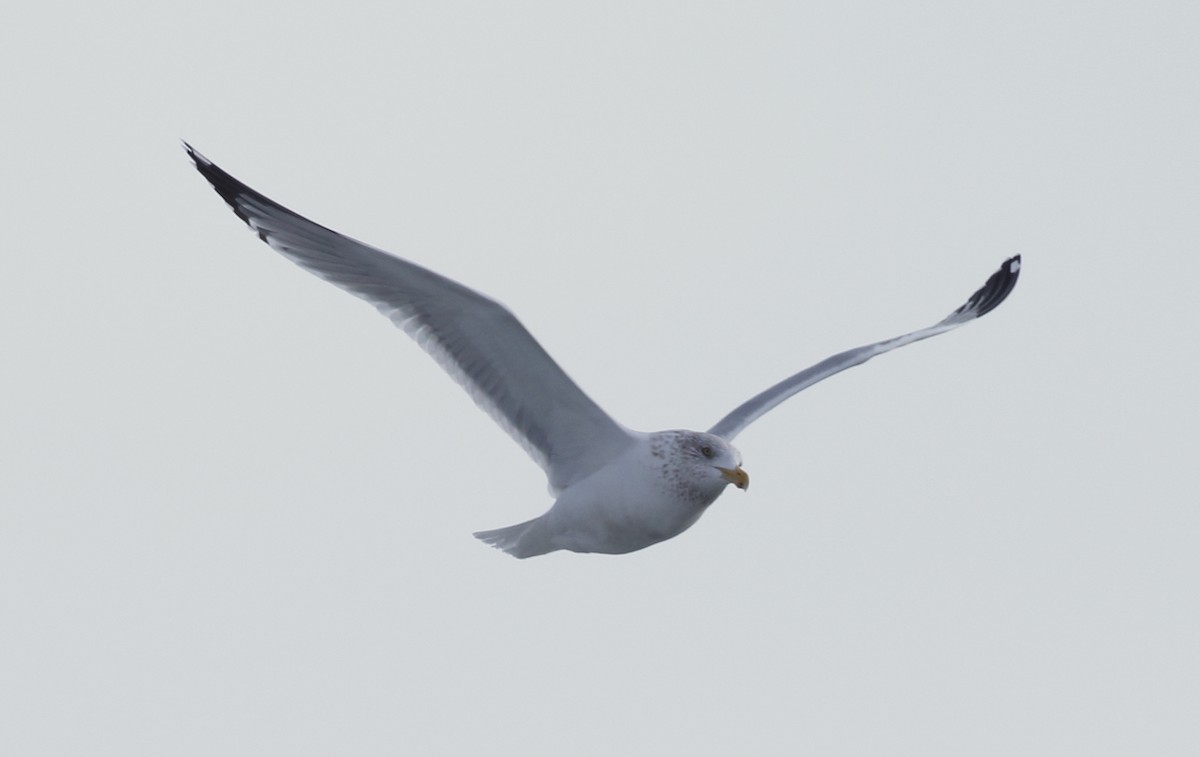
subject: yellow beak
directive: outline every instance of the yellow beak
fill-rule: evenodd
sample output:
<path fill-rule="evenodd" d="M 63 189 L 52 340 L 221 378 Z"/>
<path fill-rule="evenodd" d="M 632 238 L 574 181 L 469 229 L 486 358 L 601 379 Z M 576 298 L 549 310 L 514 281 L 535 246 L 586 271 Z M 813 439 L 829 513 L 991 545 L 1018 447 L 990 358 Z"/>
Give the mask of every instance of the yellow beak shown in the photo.
<path fill-rule="evenodd" d="M 730 469 L 718 467 L 722 474 L 723 478 L 732 483 L 738 488 L 743 490 L 747 490 L 749 485 L 749 477 L 745 470 L 740 467 L 734 469 Z"/>

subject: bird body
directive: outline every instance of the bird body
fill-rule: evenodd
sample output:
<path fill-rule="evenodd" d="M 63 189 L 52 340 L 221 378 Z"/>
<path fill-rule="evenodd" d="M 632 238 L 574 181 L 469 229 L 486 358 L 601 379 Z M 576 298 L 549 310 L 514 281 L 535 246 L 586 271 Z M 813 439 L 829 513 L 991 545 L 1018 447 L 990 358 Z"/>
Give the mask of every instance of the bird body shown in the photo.
<path fill-rule="evenodd" d="M 731 445 L 714 435 L 684 430 L 673 430 L 651 433 L 633 433 L 630 446 L 612 462 L 560 492 L 553 506 L 542 517 L 506 528 L 475 533 L 478 538 L 517 557 L 528 557 L 556 550 L 617 554 L 635 551 L 676 536 L 694 524 L 729 484 L 748 489 L 749 477 L 741 467 L 741 454 Z"/>

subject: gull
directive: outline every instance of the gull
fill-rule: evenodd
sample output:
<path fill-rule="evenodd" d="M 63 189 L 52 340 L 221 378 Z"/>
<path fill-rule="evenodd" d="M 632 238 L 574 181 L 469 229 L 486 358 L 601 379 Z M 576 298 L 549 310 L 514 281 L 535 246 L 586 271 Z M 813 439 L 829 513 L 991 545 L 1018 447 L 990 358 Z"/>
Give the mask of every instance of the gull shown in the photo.
<path fill-rule="evenodd" d="M 754 421 L 805 388 L 886 352 L 955 329 L 992 311 L 1009 295 L 1018 280 L 1021 256 L 1010 257 L 964 304 L 933 326 L 839 353 L 781 381 L 739 405 L 704 432 L 677 429 L 647 433 L 631 430 L 611 418 L 569 378 L 508 309 L 486 296 L 430 270 L 343 235 L 296 214 L 234 178 L 185 142 L 184 147 L 197 169 L 238 216 L 270 247 L 310 272 L 372 304 L 430 354 L 502 428 L 516 440 L 545 472 L 554 504 L 541 516 L 512 526 L 474 533 L 480 540 L 520 559 L 560 550 L 582 553 L 628 554 L 676 536 L 692 526 L 729 484 L 746 491 L 750 480 L 732 440 Z"/>

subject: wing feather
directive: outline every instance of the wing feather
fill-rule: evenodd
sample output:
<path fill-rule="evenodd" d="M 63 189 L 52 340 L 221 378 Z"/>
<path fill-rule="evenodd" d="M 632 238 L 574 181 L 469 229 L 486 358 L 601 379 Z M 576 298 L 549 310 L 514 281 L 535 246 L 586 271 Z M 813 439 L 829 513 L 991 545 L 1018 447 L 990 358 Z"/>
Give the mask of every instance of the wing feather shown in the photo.
<path fill-rule="evenodd" d="M 240 182 L 185 143 L 185 147 L 196 167 L 237 215 L 271 247 L 316 275 L 369 302 L 427 351 L 546 471 L 552 491 L 558 491 L 603 466 L 633 441 L 631 433 L 612 419 L 576 386 L 505 306 L 436 273 L 328 229 L 293 212 Z"/>
<path fill-rule="evenodd" d="M 739 406 L 715 424 L 709 431 L 730 441 L 754 421 L 797 393 L 833 375 L 897 348 L 947 332 L 988 313 L 1002 303 L 1015 286 L 1019 275 L 1021 260 L 1019 255 L 1008 259 L 966 302 L 943 320 L 929 327 L 893 338 L 836 354 L 772 386 Z"/>

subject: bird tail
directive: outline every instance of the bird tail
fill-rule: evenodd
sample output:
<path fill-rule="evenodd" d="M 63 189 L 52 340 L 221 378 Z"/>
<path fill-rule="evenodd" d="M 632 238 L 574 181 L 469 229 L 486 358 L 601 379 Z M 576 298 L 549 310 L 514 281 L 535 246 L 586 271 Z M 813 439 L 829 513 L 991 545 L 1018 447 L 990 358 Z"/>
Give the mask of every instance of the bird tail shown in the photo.
<path fill-rule="evenodd" d="M 545 533 L 543 518 L 539 517 L 525 522 L 499 529 L 475 532 L 475 537 L 492 546 L 518 558 L 524 558 L 540 555 L 558 549 L 551 545 Z"/>

